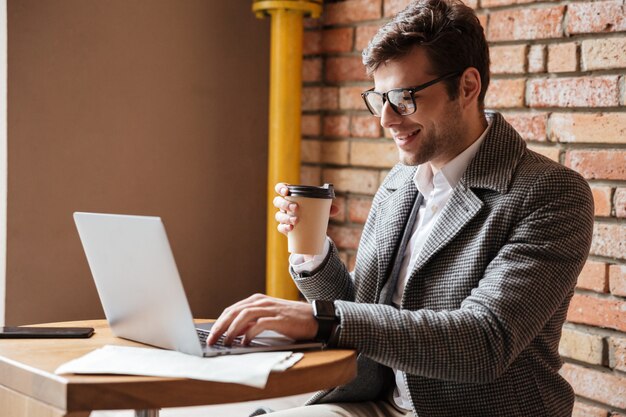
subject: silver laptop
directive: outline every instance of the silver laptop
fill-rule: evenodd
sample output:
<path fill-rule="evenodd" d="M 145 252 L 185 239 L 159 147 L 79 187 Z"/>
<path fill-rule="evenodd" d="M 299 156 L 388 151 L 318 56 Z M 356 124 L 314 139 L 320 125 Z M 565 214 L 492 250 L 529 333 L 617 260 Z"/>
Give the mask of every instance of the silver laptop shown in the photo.
<path fill-rule="evenodd" d="M 156 217 L 87 213 L 75 212 L 74 218 L 106 317 L 115 336 L 163 348 L 198 356 L 212 356 L 267 351 L 322 348 L 322 344 L 315 342 L 297 342 L 278 333 L 269 331 L 263 332 L 248 345 L 243 347 L 238 339 L 232 346 L 215 345 L 209 347 L 205 342 L 212 324 L 194 324 L 189 306 L 162 221 Z"/>

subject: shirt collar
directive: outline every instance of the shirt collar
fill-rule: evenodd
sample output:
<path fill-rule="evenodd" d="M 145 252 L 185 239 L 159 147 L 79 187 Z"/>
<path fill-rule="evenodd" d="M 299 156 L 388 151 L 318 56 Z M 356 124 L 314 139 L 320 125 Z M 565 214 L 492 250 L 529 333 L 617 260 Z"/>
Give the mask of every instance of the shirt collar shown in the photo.
<path fill-rule="evenodd" d="M 492 118 L 487 115 L 487 120 L 488 126 L 480 136 L 467 148 L 453 159 L 447 163 L 438 171 L 428 162 L 418 165 L 413 180 L 418 190 L 423 196 L 427 197 L 434 188 L 454 188 L 457 184 L 471 161 L 478 151 L 488 132 L 492 122 Z"/>

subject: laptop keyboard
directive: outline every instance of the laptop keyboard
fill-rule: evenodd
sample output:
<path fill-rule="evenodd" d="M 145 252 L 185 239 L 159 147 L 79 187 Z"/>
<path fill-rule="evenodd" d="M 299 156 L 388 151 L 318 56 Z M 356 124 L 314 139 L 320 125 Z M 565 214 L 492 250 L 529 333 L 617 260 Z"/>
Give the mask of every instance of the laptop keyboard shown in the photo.
<path fill-rule="evenodd" d="M 210 348 L 220 350 L 230 349 L 230 348 L 243 346 L 242 341 L 244 337 L 240 336 L 234 339 L 231 346 L 225 346 L 223 343 L 225 337 L 222 335 L 214 345 L 210 346 Z M 206 341 L 211 332 L 207 330 L 196 329 L 198 337 L 202 345 L 206 345 Z"/>

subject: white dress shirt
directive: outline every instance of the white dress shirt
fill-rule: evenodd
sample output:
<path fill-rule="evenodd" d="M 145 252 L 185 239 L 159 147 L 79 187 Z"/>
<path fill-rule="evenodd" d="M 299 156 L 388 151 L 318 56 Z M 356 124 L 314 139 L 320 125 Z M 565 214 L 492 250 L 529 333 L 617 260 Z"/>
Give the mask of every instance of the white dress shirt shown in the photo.
<path fill-rule="evenodd" d="M 405 286 L 419 255 L 443 209 L 449 200 L 454 189 L 485 138 L 492 120 L 487 116 L 488 126 L 478 139 L 462 152 L 438 170 L 428 162 L 418 166 L 413 180 L 418 190 L 423 197 L 416 220 L 413 226 L 410 239 L 405 250 L 400 271 L 392 299 L 394 306 L 399 307 L 402 303 L 402 297 Z M 313 271 L 320 266 L 325 259 L 330 249 L 329 239 L 327 237 L 323 254 L 316 255 L 310 260 L 305 262 L 303 255 L 292 254 L 288 260 L 296 273 Z M 408 392 L 402 372 L 394 369 L 396 384 L 396 388 L 394 392 L 394 401 L 398 406 L 407 410 L 411 410 L 411 404 L 407 392 Z"/>
<path fill-rule="evenodd" d="M 489 124 L 482 135 L 470 146 L 438 170 L 428 162 L 418 166 L 414 178 L 415 184 L 423 199 L 419 209 L 417 218 L 413 226 L 411 237 L 405 249 L 401 267 L 392 300 L 393 305 L 399 308 L 402 303 L 404 289 L 419 255 L 440 215 L 450 198 L 454 189 L 471 161 L 477 152 L 484 139 L 489 128 Z M 396 388 L 394 392 L 394 402 L 401 408 L 411 410 L 411 404 L 407 394 L 407 390 L 402 372 L 395 369 Z M 487 119 L 490 125 L 491 120 Z"/>

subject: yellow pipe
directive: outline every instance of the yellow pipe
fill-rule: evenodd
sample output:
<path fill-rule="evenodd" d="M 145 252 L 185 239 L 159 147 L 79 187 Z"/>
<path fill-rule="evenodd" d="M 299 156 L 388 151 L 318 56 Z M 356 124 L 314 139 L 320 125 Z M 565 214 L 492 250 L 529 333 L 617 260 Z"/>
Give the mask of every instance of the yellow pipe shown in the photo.
<path fill-rule="evenodd" d="M 288 255 L 286 238 L 276 230 L 277 224 L 274 217 L 276 211 L 272 203 L 275 196 L 274 185 L 280 181 L 296 184 L 300 181 L 301 100 L 301 89 L 303 17 L 306 13 L 318 18 L 321 12 L 321 1 L 282 0 L 284 1 L 254 1 L 252 10 L 260 17 L 267 15 L 271 16 L 271 44 L 269 126 L 269 141 L 267 217 L 266 292 L 272 296 L 289 299 L 298 299 L 298 291 L 288 273 Z"/>

